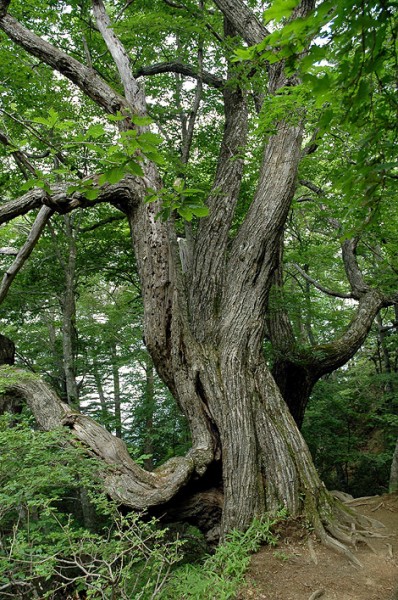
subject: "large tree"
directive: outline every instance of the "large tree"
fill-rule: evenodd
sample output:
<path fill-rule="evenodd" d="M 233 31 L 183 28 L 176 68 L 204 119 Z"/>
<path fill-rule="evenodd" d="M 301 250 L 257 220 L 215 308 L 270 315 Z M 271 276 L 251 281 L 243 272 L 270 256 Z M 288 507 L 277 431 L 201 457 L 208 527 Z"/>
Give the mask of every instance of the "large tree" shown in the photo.
<path fill-rule="evenodd" d="M 133 464 L 122 442 L 63 402 L 42 382 L 8 371 L 7 399 L 19 395 L 27 400 L 41 426 L 47 429 L 62 424 L 70 428 L 94 453 L 113 466 L 106 480 L 108 492 L 124 504 L 138 508 L 162 505 L 179 506 L 181 514 L 194 514 L 206 528 L 216 525 L 221 514 L 221 536 L 233 527 L 246 528 L 255 516 L 284 505 L 291 515 L 305 514 L 324 542 L 344 551 L 341 542 L 353 543 L 347 523 L 357 519 L 330 496 L 316 473 L 309 451 L 282 396 L 283 391 L 294 413 L 288 391 L 304 378 L 306 385 L 296 417 L 298 421 L 315 379 L 345 362 L 358 349 L 379 309 L 392 301 L 364 284 L 355 256 L 358 239 L 343 242 L 344 260 L 353 298 L 359 300 L 358 312 L 348 333 L 330 350 L 316 351 L 306 364 L 295 348 L 283 310 L 269 311 L 270 290 L 281 281 L 283 233 L 295 193 L 300 160 L 313 150 L 302 141 L 306 134 L 306 108 L 294 91 L 301 81 L 287 54 L 263 58 L 251 50 L 233 54 L 241 43 L 261 47 L 269 32 L 262 22 L 256 2 L 216 0 L 213 5 L 164 1 L 145 21 L 145 2 L 129 3 L 110 19 L 102 0 L 93 0 L 91 10 L 86 3 L 57 3 L 64 26 L 72 26 L 66 37 L 35 10 L 16 19 L 9 1 L 0 2 L 0 29 L 23 57 L 34 57 L 73 83 L 84 96 L 49 78 L 58 91 L 71 95 L 72 106 L 90 100 L 117 124 L 125 153 L 109 155 L 122 163 L 102 172 L 100 167 L 90 175 L 70 160 L 51 138 L 49 143 L 57 177 L 52 183 L 32 165 L 31 158 L 4 135 L 3 143 L 25 176 L 33 175 L 39 186 L 0 206 L 0 224 L 40 208 L 32 233 L 2 282 L 6 290 L 53 213 L 92 209 L 105 202 L 120 210 L 129 222 L 142 293 L 145 343 L 156 368 L 186 416 L 192 434 L 192 448 L 186 457 L 174 459 L 152 474 Z M 203 90 L 208 85 L 221 95 L 202 116 L 204 131 L 221 97 L 225 128 L 219 137 L 215 172 L 204 209 L 191 195 L 195 193 L 184 182 Z M 147 115 L 160 113 L 173 96 L 182 128 L 181 153 L 172 194 L 165 191 Z M 252 151 L 253 130 L 249 130 L 249 114 L 282 97 L 281 109 L 273 110 L 273 121 Z M 164 98 L 150 94 L 147 100 L 139 77 L 174 72 L 175 94 L 164 89 Z M 280 11 L 289 25 L 307 23 L 317 16 L 313 0 L 304 0 Z M 168 61 L 135 69 L 126 44 L 134 40 L 136 56 L 155 45 L 162 47 Z M 266 333 L 278 350 L 273 376 L 265 358 L 263 344 Z M 197 81 L 192 106 L 185 115 L 183 75 Z M 148 41 L 150 18 L 163 24 L 165 40 Z M 314 34 L 311 28 L 296 56 L 304 57 Z M 77 49 L 76 22 L 90 32 L 81 34 L 83 51 Z M 192 49 L 191 35 L 195 41 L 195 66 L 182 62 Z M 185 226 L 184 240 L 177 239 L 184 229 L 180 219 L 208 215 Z M 130 32 L 142 19 L 148 25 L 135 36 Z M 35 121 L 55 127 L 57 115 Z M 243 190 L 245 162 L 254 164 L 247 169 L 250 181 Z M 159 128 L 166 140 L 171 131 L 159 120 Z M 75 142 L 94 150 L 87 137 Z M 102 115 L 91 107 L 95 127 Z M 44 14 L 54 16 L 55 7 L 48 5 Z M 252 61 L 238 61 L 248 52 Z M 72 186 L 65 176 L 76 175 Z M 113 139 L 106 126 L 101 133 Z"/>

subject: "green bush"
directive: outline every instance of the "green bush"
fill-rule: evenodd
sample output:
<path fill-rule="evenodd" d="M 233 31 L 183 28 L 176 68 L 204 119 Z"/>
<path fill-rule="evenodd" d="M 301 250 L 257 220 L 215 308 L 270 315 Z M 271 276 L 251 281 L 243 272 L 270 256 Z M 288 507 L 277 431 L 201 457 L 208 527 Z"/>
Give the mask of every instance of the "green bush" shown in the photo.
<path fill-rule="evenodd" d="M 109 600 L 144 600 L 157 597 L 165 584 L 171 568 L 181 557 L 181 542 L 165 539 L 165 530 L 159 529 L 157 522 L 133 513 L 123 516 L 101 491 L 102 468 L 95 459 L 90 459 L 81 447 L 72 441 L 70 434 L 63 430 L 44 432 L 35 430 L 25 417 L 15 424 L 15 417 L 5 416 L 0 418 L 0 597 L 25 600 L 33 598 L 64 599 L 70 593 L 81 590 L 86 598 Z"/>
<path fill-rule="evenodd" d="M 279 521 L 287 515 L 283 509 L 274 519 L 267 518 L 255 519 L 245 533 L 235 530 L 227 535 L 225 543 L 217 547 L 215 554 L 198 564 L 187 564 L 175 570 L 161 595 L 162 600 L 228 600 L 234 598 L 238 589 L 244 583 L 244 576 L 249 565 L 251 554 L 259 550 L 262 544 L 276 545 L 277 539 L 272 530 Z"/>

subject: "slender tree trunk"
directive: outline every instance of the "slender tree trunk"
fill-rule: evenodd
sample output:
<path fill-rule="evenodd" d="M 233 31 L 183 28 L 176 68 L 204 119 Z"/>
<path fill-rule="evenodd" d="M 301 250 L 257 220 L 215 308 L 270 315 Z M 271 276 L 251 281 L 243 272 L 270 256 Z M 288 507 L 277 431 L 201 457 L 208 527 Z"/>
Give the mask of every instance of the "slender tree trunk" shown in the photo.
<path fill-rule="evenodd" d="M 65 376 L 67 399 L 68 403 L 76 408 L 79 406 L 78 389 L 76 378 L 76 362 L 75 357 L 76 335 L 76 304 L 75 300 L 76 286 L 76 267 L 77 249 L 74 230 L 72 226 L 71 217 L 66 214 L 64 218 L 65 224 L 65 229 L 68 242 L 68 257 L 64 265 L 65 286 L 64 291 L 64 296 L 61 301 L 62 309 L 62 333 L 63 355 L 63 361 Z"/>
<path fill-rule="evenodd" d="M 98 365 L 95 361 L 93 365 L 93 370 L 94 378 L 100 402 L 101 412 L 101 418 L 102 422 L 108 431 L 110 430 L 109 423 L 110 417 L 104 391 L 100 373 L 99 370 Z"/>
<path fill-rule="evenodd" d="M 117 347 L 116 342 L 113 342 L 111 348 L 112 371 L 113 383 L 114 409 L 115 429 L 115 433 L 118 438 L 122 438 L 122 428 L 121 405 L 121 400 L 120 377 L 118 361 Z"/>
<path fill-rule="evenodd" d="M 154 467 L 153 455 L 154 453 L 154 445 L 153 441 L 154 431 L 155 395 L 154 380 L 154 368 L 152 360 L 148 353 L 145 357 L 145 381 L 144 400 L 143 411 L 145 422 L 145 427 L 143 451 L 147 458 L 144 459 L 143 465 L 145 469 L 152 471 Z"/>

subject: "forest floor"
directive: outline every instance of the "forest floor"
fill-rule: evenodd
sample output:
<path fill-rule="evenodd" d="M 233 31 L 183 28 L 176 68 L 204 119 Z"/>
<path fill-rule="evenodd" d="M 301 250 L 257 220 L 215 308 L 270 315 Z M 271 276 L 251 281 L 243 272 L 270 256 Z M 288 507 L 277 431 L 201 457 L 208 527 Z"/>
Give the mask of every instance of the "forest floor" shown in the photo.
<path fill-rule="evenodd" d="M 239 600 L 316 600 L 384 600 L 398 600 L 398 494 L 355 499 L 349 504 L 365 515 L 381 522 L 386 527 L 375 530 L 388 537 L 369 538 L 374 552 L 365 544 L 359 544 L 355 555 L 362 564 L 362 568 L 353 565 L 343 556 L 324 547 L 298 523 L 285 524 L 280 532 L 280 541 L 275 548 L 266 547 L 253 556 L 246 580 L 246 584 L 238 596 Z"/>

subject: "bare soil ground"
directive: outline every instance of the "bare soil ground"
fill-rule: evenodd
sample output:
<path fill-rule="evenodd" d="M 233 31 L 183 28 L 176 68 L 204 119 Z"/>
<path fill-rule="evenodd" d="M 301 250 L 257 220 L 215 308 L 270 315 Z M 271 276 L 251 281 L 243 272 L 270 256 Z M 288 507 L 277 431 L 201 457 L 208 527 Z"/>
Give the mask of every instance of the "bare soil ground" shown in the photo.
<path fill-rule="evenodd" d="M 358 545 L 355 555 L 362 564 L 362 568 L 353 565 L 344 557 L 324 547 L 299 523 L 286 524 L 280 534 L 280 541 L 275 548 L 266 547 L 253 557 L 246 584 L 238 596 L 239 600 L 318 600 L 394 600 L 398 600 L 398 495 L 390 495 L 356 499 L 348 503 L 364 515 L 380 521 L 385 527 L 374 531 L 381 536 L 368 538 L 374 551 L 364 544 Z"/>

